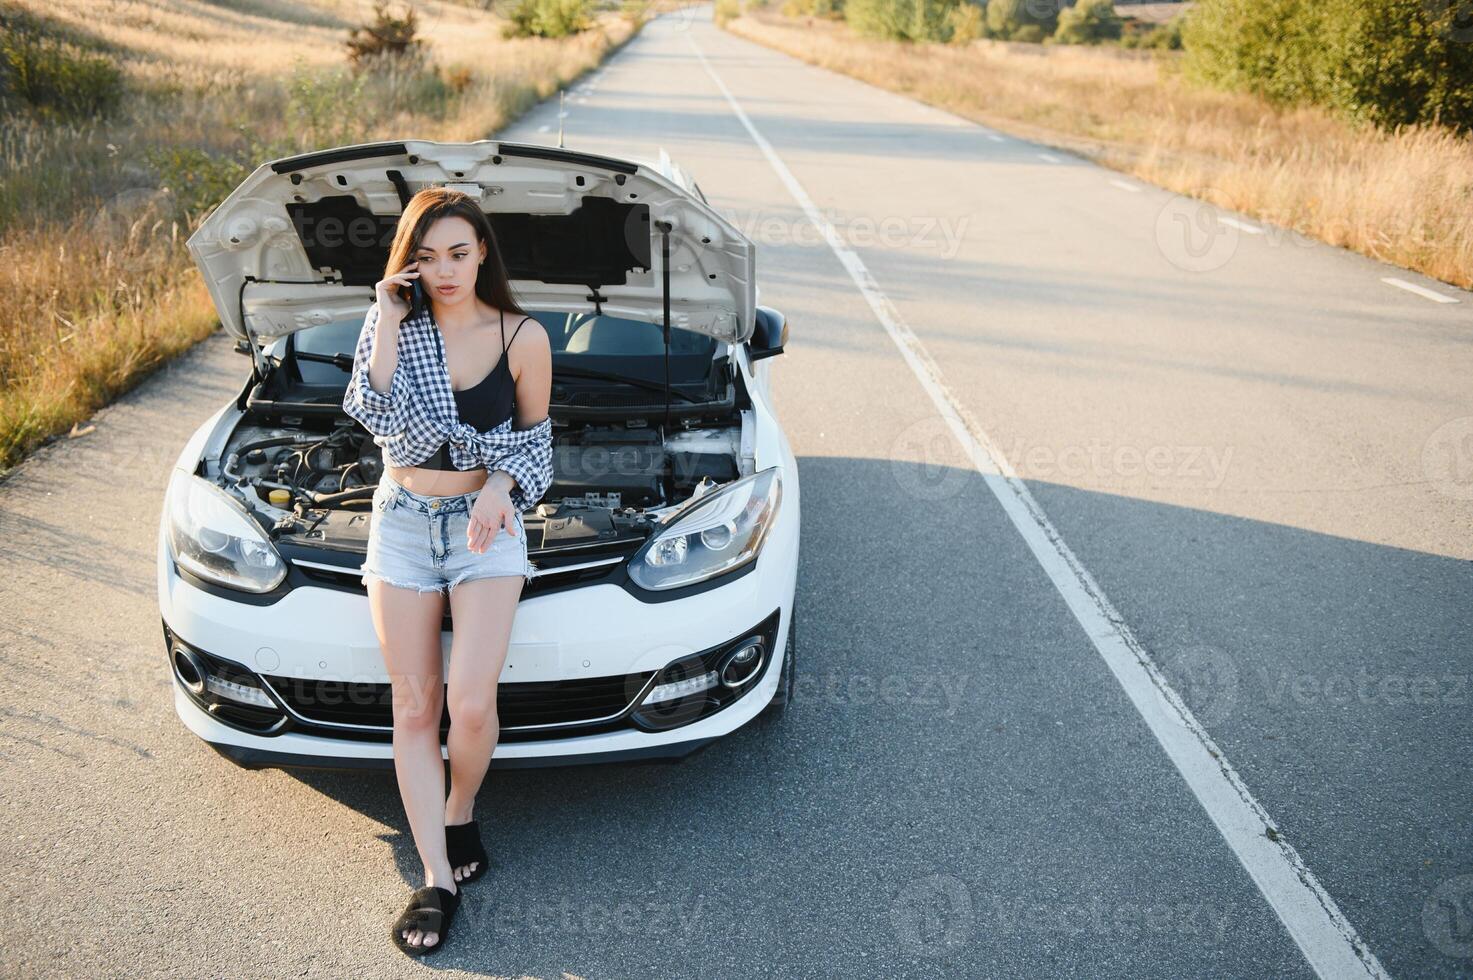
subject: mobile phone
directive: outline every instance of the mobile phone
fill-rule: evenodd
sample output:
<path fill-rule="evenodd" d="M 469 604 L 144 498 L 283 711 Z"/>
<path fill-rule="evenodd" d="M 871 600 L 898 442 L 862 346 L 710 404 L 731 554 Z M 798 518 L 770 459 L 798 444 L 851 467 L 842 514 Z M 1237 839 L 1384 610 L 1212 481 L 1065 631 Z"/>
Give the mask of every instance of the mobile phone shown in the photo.
<path fill-rule="evenodd" d="M 412 319 L 417 317 L 424 311 L 426 303 L 421 282 L 416 278 L 410 288 L 409 309 L 408 318 Z"/>

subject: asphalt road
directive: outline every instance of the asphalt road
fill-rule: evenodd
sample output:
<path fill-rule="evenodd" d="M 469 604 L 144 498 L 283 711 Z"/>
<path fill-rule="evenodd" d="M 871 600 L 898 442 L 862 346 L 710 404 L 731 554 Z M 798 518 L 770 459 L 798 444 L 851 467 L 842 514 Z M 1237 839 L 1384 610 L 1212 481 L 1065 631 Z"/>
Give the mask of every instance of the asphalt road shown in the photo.
<path fill-rule="evenodd" d="M 662 145 L 759 245 L 760 300 L 788 315 L 792 341 L 774 366 L 774 392 L 802 471 L 801 686 L 782 723 L 753 723 L 680 765 L 493 771 L 478 804 L 498 868 L 469 890 L 438 970 L 511 977 L 967 976 L 1301 977 L 1355 948 L 1366 976 L 1473 977 L 1473 713 L 1469 713 L 1473 589 L 1473 295 L 1132 182 L 1063 152 L 1017 140 L 738 39 L 713 27 L 709 6 L 654 22 L 567 102 L 567 147 L 654 158 Z M 6 976 L 392 976 L 424 970 L 391 947 L 387 930 L 420 872 L 392 776 L 240 771 L 205 747 L 175 719 L 153 588 L 154 537 L 169 465 L 189 433 L 240 386 L 248 367 L 219 333 L 99 415 L 94 433 L 43 448 L 0 487 L 0 730 Z M 1128 635 L 1201 726 L 1172 732 L 1107 652 Z M 1318 894 L 1338 909 L 1342 942 L 1287 927 Z M 1274 829 L 1272 846 L 1222 807 L 1225 771 Z M 556 97 L 499 136 L 552 144 L 558 125 Z M 1301 894 L 1272 882 L 1292 852 Z M 1388 276 L 1461 301 L 1444 304 L 1382 281 Z M 1081 606 L 1073 589 L 1086 580 L 1100 593 Z M 1222 768 L 1193 766 L 1210 743 Z"/>

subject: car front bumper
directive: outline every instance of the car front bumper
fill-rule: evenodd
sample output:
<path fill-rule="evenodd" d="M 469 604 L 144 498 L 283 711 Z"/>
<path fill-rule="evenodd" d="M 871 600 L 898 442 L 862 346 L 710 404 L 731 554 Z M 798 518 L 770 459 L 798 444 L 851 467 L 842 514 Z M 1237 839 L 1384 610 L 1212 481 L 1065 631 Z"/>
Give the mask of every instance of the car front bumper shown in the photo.
<path fill-rule="evenodd" d="M 501 768 L 647 760 L 676 760 L 747 723 L 770 703 L 778 687 L 796 587 L 797 541 L 796 514 L 779 515 L 755 567 L 718 587 L 660 602 L 645 602 L 616 585 L 602 584 L 524 598 L 518 607 L 498 697 L 503 733 L 490 764 Z M 364 592 L 303 586 L 266 605 L 242 602 L 196 587 L 176 570 L 160 528 L 158 575 L 160 605 L 177 713 L 184 725 L 226 757 L 245 767 L 393 769 L 391 712 L 386 716 L 388 678 Z M 627 721 L 640 699 L 670 664 L 700 654 L 715 656 L 756 633 L 764 633 L 764 658 L 757 677 L 734 700 L 687 724 L 652 732 Z M 243 729 L 238 720 L 203 707 L 174 666 L 176 642 L 269 691 L 286 719 L 272 734 Z M 503 700 L 508 693 L 558 686 L 602 684 L 613 698 L 626 701 L 624 724 L 607 715 L 601 724 L 516 725 Z M 321 691 L 324 683 L 381 695 L 372 724 L 324 725 L 324 718 L 348 719 L 341 711 L 299 715 L 286 689 Z M 453 633 L 442 633 L 443 676 L 447 676 Z"/>

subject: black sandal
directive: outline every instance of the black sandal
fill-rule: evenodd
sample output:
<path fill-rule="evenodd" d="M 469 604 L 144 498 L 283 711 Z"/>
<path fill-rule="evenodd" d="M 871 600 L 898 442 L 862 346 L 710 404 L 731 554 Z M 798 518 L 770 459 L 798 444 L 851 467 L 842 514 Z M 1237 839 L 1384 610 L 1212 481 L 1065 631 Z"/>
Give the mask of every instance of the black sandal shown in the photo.
<path fill-rule="evenodd" d="M 448 931 L 460 903 L 460 891 L 453 892 L 437 886 L 426 886 L 413 891 L 407 906 L 393 926 L 392 938 L 396 946 L 407 955 L 419 957 L 431 954 L 444 946 L 448 937 Z M 420 945 L 414 946 L 401 933 L 418 929 L 424 933 L 437 932 L 437 939 L 434 944 L 424 945 L 422 936 Z"/>
<path fill-rule="evenodd" d="M 478 825 L 474 819 L 466 823 L 446 826 L 447 858 L 452 870 L 477 862 L 477 868 L 458 880 L 457 885 L 463 885 L 479 878 L 488 870 L 489 859 L 481 838 Z"/>

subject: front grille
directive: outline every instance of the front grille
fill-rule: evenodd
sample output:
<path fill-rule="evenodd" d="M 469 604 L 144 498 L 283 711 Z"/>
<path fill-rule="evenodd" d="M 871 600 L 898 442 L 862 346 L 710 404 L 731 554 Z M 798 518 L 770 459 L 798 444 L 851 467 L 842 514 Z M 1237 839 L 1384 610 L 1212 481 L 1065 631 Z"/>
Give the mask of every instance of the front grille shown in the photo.
<path fill-rule="evenodd" d="M 663 396 L 655 392 L 623 392 L 593 391 L 576 393 L 559 402 L 560 407 L 587 408 L 616 408 L 645 410 L 664 409 L 665 403 Z"/>
<path fill-rule="evenodd" d="M 602 545 L 594 547 L 559 549 L 543 553 L 532 561 L 538 573 L 525 582 L 521 594 L 523 599 L 550 592 L 611 580 L 618 575 L 623 559 L 634 551 L 627 541 L 614 546 Z M 335 570 L 299 563 L 294 564 L 303 584 L 317 584 L 362 594 L 368 593 L 361 580 L 361 571 L 356 567 L 341 566 Z M 621 560 L 580 568 L 561 567 L 587 564 L 614 557 Z M 452 628 L 448 602 L 441 628 L 448 631 Z"/>
<path fill-rule="evenodd" d="M 497 690 L 498 720 L 502 731 L 539 730 L 541 726 L 578 727 L 622 713 L 645 690 L 654 672 L 650 671 L 632 674 L 545 682 L 499 683 Z M 262 675 L 279 697 L 298 715 L 312 723 L 325 726 L 361 726 L 392 732 L 392 689 L 389 684 L 359 683 Z M 442 720 L 442 729 L 448 728 L 448 709 Z"/>

